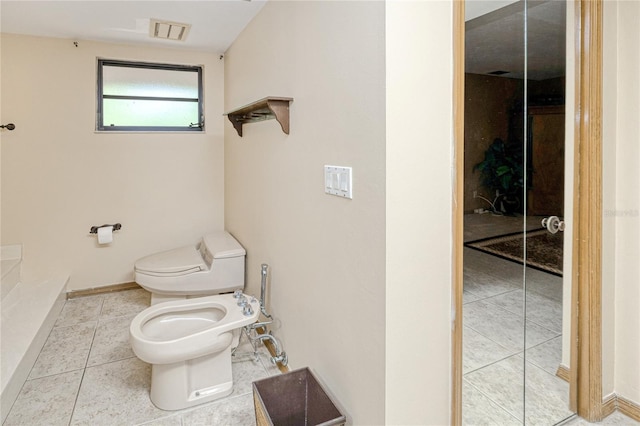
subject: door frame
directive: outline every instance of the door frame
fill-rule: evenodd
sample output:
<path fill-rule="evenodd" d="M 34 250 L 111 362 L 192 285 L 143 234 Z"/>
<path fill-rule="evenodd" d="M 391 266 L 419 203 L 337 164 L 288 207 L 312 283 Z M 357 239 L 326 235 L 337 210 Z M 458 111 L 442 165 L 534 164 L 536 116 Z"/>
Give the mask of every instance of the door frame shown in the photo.
<path fill-rule="evenodd" d="M 602 260 L 601 256 L 602 242 L 602 42 L 603 0 L 575 0 L 575 61 L 574 181 L 572 230 L 571 325 L 571 347 L 569 373 L 570 391 L 569 400 L 571 409 L 590 422 L 601 420 L 603 413 L 602 386 L 602 313 L 601 304 Z M 454 156 L 455 178 L 452 211 L 453 268 L 452 273 L 452 307 L 454 314 L 452 333 L 452 364 L 451 425 L 462 425 L 462 325 L 463 270 L 464 158 L 464 43 L 465 37 L 464 0 L 453 0 L 453 80 Z M 578 306 L 584 307 L 578 312 Z"/>

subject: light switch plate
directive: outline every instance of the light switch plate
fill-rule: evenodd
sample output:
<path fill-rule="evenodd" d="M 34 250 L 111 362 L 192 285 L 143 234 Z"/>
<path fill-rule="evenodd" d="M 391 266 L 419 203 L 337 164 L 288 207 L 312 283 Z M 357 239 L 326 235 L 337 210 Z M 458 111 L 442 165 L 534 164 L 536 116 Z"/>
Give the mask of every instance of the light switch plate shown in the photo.
<path fill-rule="evenodd" d="M 328 194 L 350 199 L 352 199 L 352 168 L 348 167 L 325 165 L 324 168 L 325 192 Z"/>

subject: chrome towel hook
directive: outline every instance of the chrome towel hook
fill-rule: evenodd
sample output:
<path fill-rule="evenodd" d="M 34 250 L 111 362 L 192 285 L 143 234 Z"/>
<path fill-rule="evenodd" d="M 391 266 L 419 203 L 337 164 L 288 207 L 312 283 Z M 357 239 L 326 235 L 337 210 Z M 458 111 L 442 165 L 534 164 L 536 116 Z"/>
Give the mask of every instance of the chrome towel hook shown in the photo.
<path fill-rule="evenodd" d="M 0 128 L 5 128 L 10 131 L 15 129 L 15 124 L 11 123 L 9 123 L 5 125 L 0 125 Z"/>

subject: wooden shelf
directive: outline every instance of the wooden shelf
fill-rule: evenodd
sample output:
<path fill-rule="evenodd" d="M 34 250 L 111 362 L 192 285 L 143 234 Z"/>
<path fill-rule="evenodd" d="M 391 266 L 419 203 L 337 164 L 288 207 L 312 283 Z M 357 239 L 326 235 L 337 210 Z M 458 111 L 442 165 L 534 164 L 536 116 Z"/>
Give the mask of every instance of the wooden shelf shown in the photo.
<path fill-rule="evenodd" d="M 275 118 L 281 126 L 282 130 L 285 134 L 289 134 L 289 105 L 293 98 L 281 97 L 267 97 L 235 110 L 229 112 L 225 114 L 231 122 L 236 130 L 239 136 L 242 137 L 242 128 L 244 124 L 268 120 Z"/>

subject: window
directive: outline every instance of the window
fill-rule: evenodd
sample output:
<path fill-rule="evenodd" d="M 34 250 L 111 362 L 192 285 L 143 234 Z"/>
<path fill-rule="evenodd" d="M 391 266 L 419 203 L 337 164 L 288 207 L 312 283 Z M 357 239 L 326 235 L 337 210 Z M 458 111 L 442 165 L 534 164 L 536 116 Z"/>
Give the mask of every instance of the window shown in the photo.
<path fill-rule="evenodd" d="M 98 59 L 98 85 L 97 130 L 102 131 L 204 131 L 202 76 L 202 67 L 144 63 Z"/>

